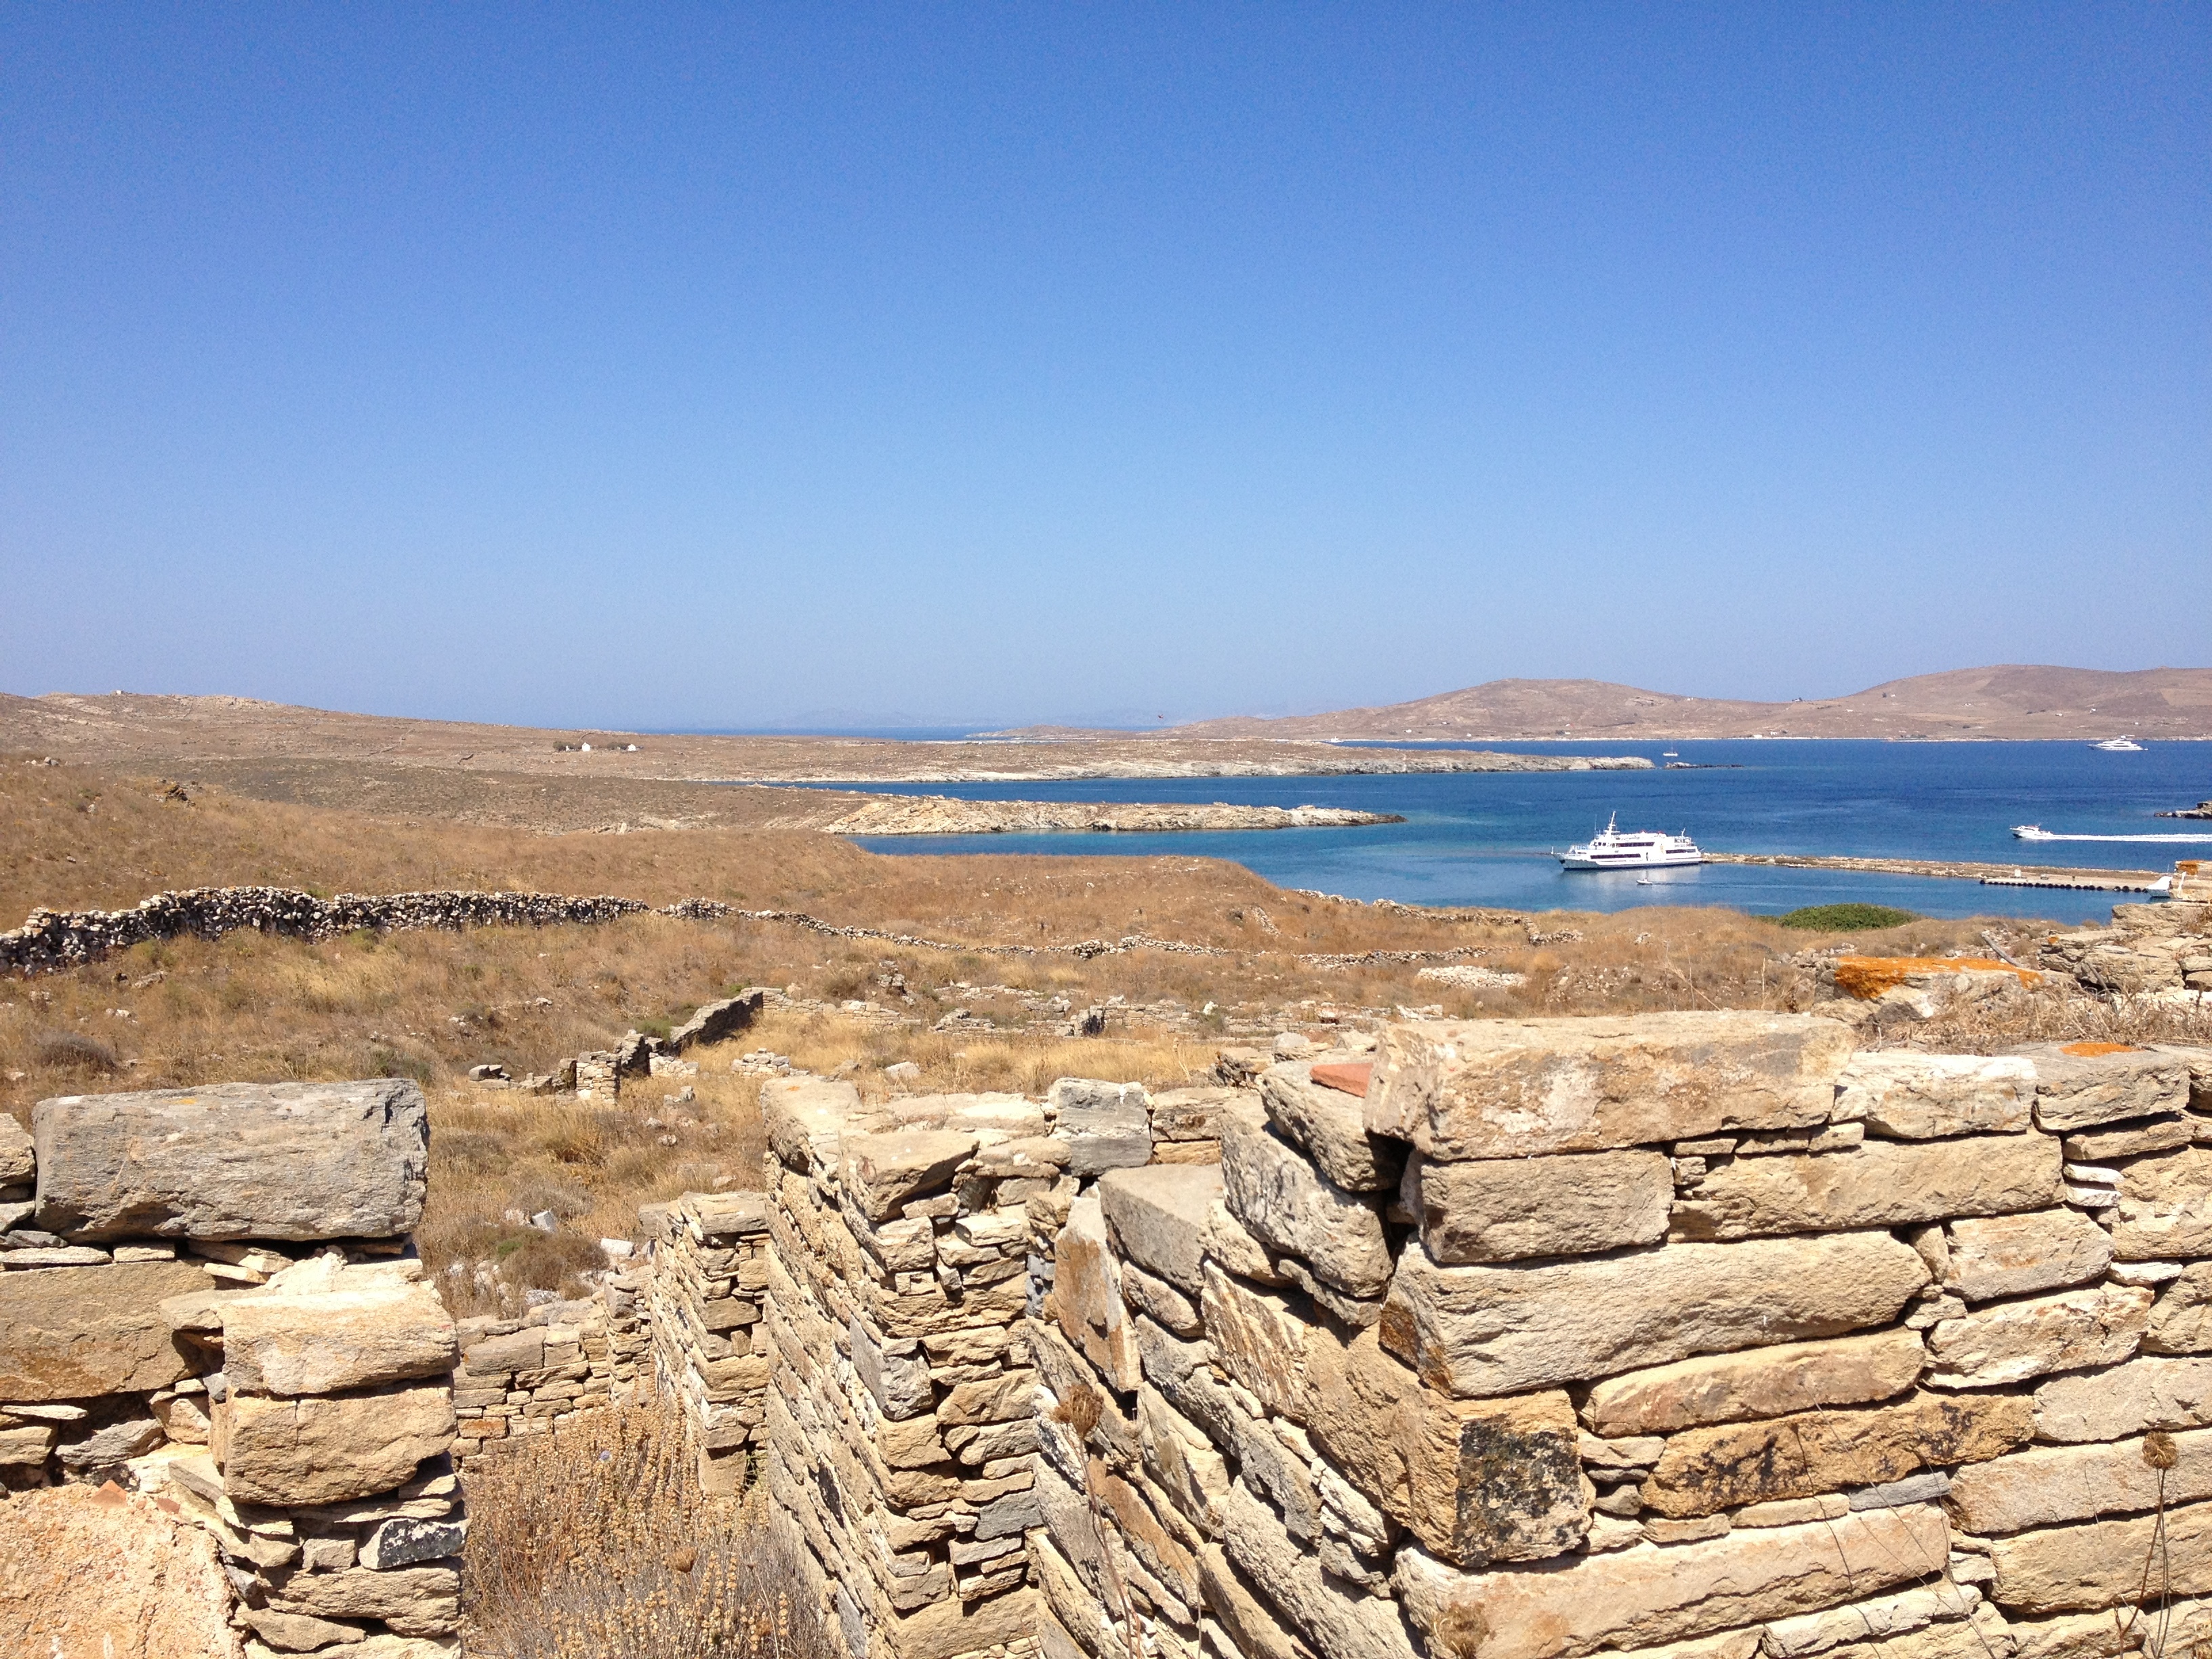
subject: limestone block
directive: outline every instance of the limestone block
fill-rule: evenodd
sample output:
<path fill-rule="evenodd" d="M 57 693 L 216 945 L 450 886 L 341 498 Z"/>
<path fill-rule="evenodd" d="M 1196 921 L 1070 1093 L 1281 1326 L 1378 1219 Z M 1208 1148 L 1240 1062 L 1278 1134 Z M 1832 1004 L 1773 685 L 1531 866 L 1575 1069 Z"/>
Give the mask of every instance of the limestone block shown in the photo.
<path fill-rule="evenodd" d="M 2154 1428 L 2172 1429 L 2212 1424 L 2212 1359 L 2138 1358 L 2106 1370 L 2081 1376 L 2058 1377 L 2040 1385 L 2034 1391 L 2037 1432 L 2040 1439 L 2066 1443 L 2117 1440 Z"/>
<path fill-rule="evenodd" d="M 1848 1152 L 1738 1158 L 1708 1173 L 1690 1198 L 1675 1206 L 1671 1231 L 1675 1237 L 1709 1240 L 1889 1226 L 2046 1208 L 2063 1202 L 2060 1144 L 2050 1136 L 2026 1133 L 1943 1141 L 1868 1141 Z"/>
<path fill-rule="evenodd" d="M 1412 1363 L 1425 1382 L 1462 1397 L 1482 1397 L 1577 1382 L 1710 1353 L 1834 1335 L 1891 1322 L 1929 1277 L 1919 1254 L 1885 1232 L 1722 1244 L 1674 1244 L 1612 1256 L 1528 1266 L 1441 1266 L 1418 1247 L 1405 1249 L 1379 1327 L 1384 1347 Z M 1209 1334 L 1219 1340 L 1208 1310 Z"/>
<path fill-rule="evenodd" d="M 281 1505 L 324 1504 L 389 1492 L 411 1479 L 423 1460 L 447 1451 L 456 1425 L 449 1390 L 442 1385 L 418 1385 L 337 1397 L 288 1399 L 234 1395 L 214 1414 L 212 1447 L 229 1496 L 237 1500 Z"/>
<path fill-rule="evenodd" d="M 862 1119 L 856 1127 L 873 1128 L 883 1121 L 863 1112 L 857 1088 L 853 1084 L 812 1078 L 770 1078 L 761 1085 L 758 1106 L 772 1152 L 788 1168 L 804 1172 L 815 1164 L 833 1171 L 840 1166 L 842 1133 L 851 1120 Z"/>
<path fill-rule="evenodd" d="M 2141 1048 L 2098 1053 L 2111 1044 L 2083 1043 L 2025 1045 L 2010 1052 L 2033 1060 L 2038 1076 L 2035 1121 L 2048 1133 L 2180 1111 L 2188 1101 L 2189 1069 L 2185 1060 Z"/>
<path fill-rule="evenodd" d="M 1753 1418 L 1780 1417 L 1826 1407 L 1856 1405 L 1888 1399 L 1913 1386 L 1927 1362 L 1921 1335 L 1901 1328 L 1867 1334 L 1691 1358 L 1601 1381 L 1590 1387 L 1585 1409 L 1593 1431 L 1609 1437 L 1669 1433 L 1679 1429 Z"/>
<path fill-rule="evenodd" d="M 1643 1504 L 1663 1516 L 1686 1518 L 1743 1505 L 1897 1481 L 1923 1468 L 1983 1462 L 2028 1443 L 2033 1431 L 2032 1401 L 2008 1395 L 1948 1396 L 1921 1393 L 1895 1405 L 1850 1410 L 1820 1410 L 1774 1419 L 1690 1430 L 1674 1435 L 1642 1491 Z"/>
<path fill-rule="evenodd" d="M 1135 1322 L 1143 1376 L 1186 1419 L 1202 1428 L 1216 1445 L 1225 1448 L 1235 1445 L 1235 1421 L 1239 1413 L 1225 1385 L 1216 1376 L 1210 1362 L 1213 1349 L 1207 1342 L 1179 1340 L 1150 1319 L 1140 1316 Z"/>
<path fill-rule="evenodd" d="M 1960 1219 L 1949 1226 L 1945 1287 L 1972 1303 L 2086 1284 L 2102 1276 L 2112 1258 L 2110 1237 L 2093 1219 L 2075 1210 L 2062 1208 L 2006 1216 Z"/>
<path fill-rule="evenodd" d="M 2212 1255 L 2212 1146 L 2201 1145 L 2185 1150 L 2136 1159 L 2124 1167 L 2119 1201 L 2113 1212 L 2112 1237 L 2116 1259 L 2125 1261 L 2170 1260 Z"/>
<path fill-rule="evenodd" d="M 2146 1460 L 2144 1442 L 2138 1438 L 2110 1444 L 2038 1447 L 1957 1471 L 1948 1495 L 1948 1504 L 1961 1528 L 1979 1536 L 2002 1534 L 2110 1515 L 2154 1510 L 2161 1500 L 2160 1472 Z M 2177 1460 L 2166 1474 L 2162 1497 L 2170 1506 L 2212 1498 L 2212 1429 L 2198 1429 L 2171 1436 Z"/>
<path fill-rule="evenodd" d="M 1230 1213 L 1224 1203 L 1218 1201 L 1210 1207 L 1202 1243 L 1205 1254 L 1231 1273 L 1258 1284 L 1277 1287 L 1287 1282 L 1280 1273 L 1276 1258 Z"/>
<path fill-rule="evenodd" d="M 1321 1503 L 1305 1461 L 1292 1453 L 1270 1421 L 1241 1416 L 1235 1453 L 1239 1476 L 1249 1491 L 1268 1502 L 1279 1515 L 1291 1537 L 1304 1547 L 1315 1547 L 1321 1524 Z"/>
<path fill-rule="evenodd" d="M 1210 1207 L 1224 1195 L 1222 1175 L 1218 1166 L 1169 1164 L 1109 1170 L 1099 1179 L 1097 1193 L 1108 1225 L 1123 1255 L 1185 1291 L 1196 1295 L 1202 1288 L 1203 1239 Z"/>
<path fill-rule="evenodd" d="M 57 1429 L 52 1424 L 31 1422 L 0 1428 L 0 1468 L 37 1468 L 44 1464 L 56 1437 Z"/>
<path fill-rule="evenodd" d="M 1069 1143 L 1069 1173 L 1087 1179 L 1110 1169 L 1143 1166 L 1151 1160 L 1152 1139 L 1148 1096 L 1141 1085 L 1109 1083 L 1087 1079 L 1060 1079 L 1048 1090 L 1046 1105 L 1056 1125 L 1056 1133 Z"/>
<path fill-rule="evenodd" d="M 1334 1187 L 1304 1156 L 1274 1134 L 1257 1112 L 1223 1113 L 1223 1172 L 1227 1209 L 1264 1246 L 1302 1259 L 1322 1280 L 1353 1297 L 1379 1297 L 1389 1281 L 1392 1262 L 1379 1214 L 1372 1202 Z"/>
<path fill-rule="evenodd" d="M 698 1008 L 688 1021 L 676 1027 L 662 1042 L 663 1052 L 679 1056 L 689 1048 L 720 1042 L 751 1024 L 757 1018 L 764 1005 L 764 992 L 752 988 L 734 997 L 709 1001 Z"/>
<path fill-rule="evenodd" d="M 1139 1392 L 1139 1433 L 1145 1471 L 1188 1520 L 1210 1536 L 1218 1532 L 1216 1508 L 1231 1483 L 1227 1463 L 1200 1428 L 1178 1412 L 1158 1389 L 1145 1385 Z"/>
<path fill-rule="evenodd" d="M 458 1563 L 441 1562 L 381 1571 L 359 1567 L 337 1572 L 295 1574 L 270 1594 L 269 1605 L 276 1610 L 325 1619 L 381 1620 L 402 1633 L 441 1633 L 458 1627 L 459 1570 Z"/>
<path fill-rule="evenodd" d="M 1267 1118 L 1286 1141 L 1306 1152 L 1327 1179 L 1346 1192 L 1383 1192 L 1396 1186 L 1403 1168 L 1406 1149 L 1401 1144 L 1374 1136 L 1366 1129 L 1361 1097 L 1313 1082 L 1311 1062 L 1283 1062 L 1270 1067 L 1261 1078 L 1261 1099 Z"/>
<path fill-rule="evenodd" d="M 307 1239 L 394 1237 L 410 1232 L 420 1220 L 427 1189 L 428 1123 L 423 1094 L 411 1080 L 381 1080 L 331 1084 L 220 1085 L 201 1089 L 47 1099 L 33 1107 L 41 1224 L 76 1243 L 133 1237 Z"/>
<path fill-rule="evenodd" d="M 957 1132 L 910 1129 L 885 1133 L 843 1133 L 840 1141 L 847 1197 L 869 1221 L 883 1222 L 896 1215 L 904 1203 L 947 1185 L 961 1164 L 975 1153 L 975 1137 Z"/>
<path fill-rule="evenodd" d="M 2169 1151 L 2190 1145 L 2195 1139 L 2194 1125 L 2187 1115 L 2179 1115 L 2138 1123 L 2067 1133 L 2063 1141 L 2064 1154 L 2069 1162 L 2097 1164 L 2157 1152 Z"/>
<path fill-rule="evenodd" d="M 954 1384 L 948 1391 L 934 1413 L 940 1423 L 948 1425 L 960 1425 L 1008 1423 L 1029 1415 L 1029 1396 L 1036 1379 L 1034 1371 L 1019 1370 Z"/>
<path fill-rule="evenodd" d="M 1835 1607 L 1921 1579 L 1941 1566 L 1948 1555 L 1948 1531 L 1942 1511 L 1931 1504 L 1854 1513 L 1808 1525 L 1737 1530 L 1715 1540 L 1674 1547 L 1616 1551 L 1551 1568 L 1494 1569 L 1477 1574 L 1458 1574 L 1414 1547 L 1401 1549 L 1394 1582 L 1411 1621 L 1427 1638 L 1430 1650 L 1480 1655 L 1480 1659 L 1574 1659 L 1607 1646 L 1638 1647 L 1674 1642 Z"/>
<path fill-rule="evenodd" d="M 1206 1545 L 1198 1553 L 1198 1569 L 1203 1604 L 1220 1622 L 1235 1650 L 1224 1655 L 1209 1647 L 1210 1659 L 1311 1659 L 1310 1650 L 1285 1627 L 1280 1614 L 1245 1581 L 1224 1551 L 1216 1545 Z M 1118 1645 L 1109 1651 L 1121 1653 Z"/>
<path fill-rule="evenodd" d="M 1989 1554 L 1996 1573 L 1990 1596 L 2006 1610 L 2034 1614 L 2098 1610 L 2123 1604 L 2155 1606 L 2164 1595 L 2202 1595 L 2212 1591 L 2212 1502 L 2170 1510 L 2165 1516 L 2163 1548 L 2153 1549 L 2160 1518 L 2150 1516 L 2039 1529 L 1992 1540 Z"/>
<path fill-rule="evenodd" d="M 1117 1266 L 1109 1245 L 1102 1206 L 1095 1191 L 1076 1200 L 1055 1243 L 1053 1304 L 1065 1338 L 1121 1391 L 1135 1389 L 1141 1375 L 1133 1329 L 1121 1292 Z"/>
<path fill-rule="evenodd" d="M 82 1400 L 112 1394 L 148 1392 L 185 1376 L 189 1369 L 160 1307 L 167 1297 L 211 1290 L 214 1282 L 197 1262 L 160 1261 L 0 1273 L 0 1401 L 30 1403 Z"/>
<path fill-rule="evenodd" d="M 1463 1567 L 1556 1556 L 1577 1546 L 1588 1528 L 1589 1492 L 1577 1455 L 1577 1426 L 1572 1406 L 1565 1392 L 1551 1391 L 1487 1401 L 1456 1401 L 1422 1383 L 1409 1369 L 1382 1351 L 1374 1333 L 1364 1332 L 1347 1346 L 1321 1332 L 1311 1341 L 1307 1370 L 1309 1427 L 1315 1443 L 1359 1492 L 1441 1559 Z"/>
<path fill-rule="evenodd" d="M 1192 1340 L 1203 1335 L 1203 1328 L 1195 1301 L 1178 1289 L 1125 1259 L 1119 1266 L 1123 1292 L 1133 1310 L 1149 1316 L 1179 1336 Z"/>
<path fill-rule="evenodd" d="M 1863 1122 L 1871 1133 L 1909 1140 L 2028 1129 L 2038 1079 L 2034 1062 L 2019 1056 L 1939 1055 L 1898 1050 L 1855 1054 L 1841 1074 L 1832 1121 Z"/>
<path fill-rule="evenodd" d="M 1771 1659 L 1798 1659 L 1837 1650 L 1886 1645 L 1887 1640 L 1939 1621 L 1961 1620 L 1976 1609 L 1982 1597 L 1974 1588 L 1944 1583 L 1847 1606 L 1774 1621 L 1764 1630 L 1760 1650 Z"/>
<path fill-rule="evenodd" d="M 2187 1268 L 2162 1291 L 2150 1316 L 2142 1346 L 2144 1352 L 2160 1354 L 2188 1354 L 2212 1352 L 2212 1262 L 2200 1262 Z"/>
<path fill-rule="evenodd" d="M 1382 1035 L 1364 1115 L 1373 1133 L 1410 1141 L 1427 1157 L 1452 1160 L 1613 1149 L 1665 1143 L 1740 1130 L 1808 1127 L 1826 1123 L 1852 1042 L 1848 1027 L 1812 1016 L 1724 1012 L 1454 1022 L 1432 1021 L 1388 1028 Z"/>
<path fill-rule="evenodd" d="M 1417 1156 L 1406 1174 L 1404 1203 L 1419 1221 L 1431 1255 L 1442 1263 L 1472 1263 L 1593 1254 L 1630 1245 L 1656 1243 L 1666 1236 L 1674 1191 L 1669 1160 L 1661 1152 L 1631 1151 L 1439 1164 Z"/>
<path fill-rule="evenodd" d="M 28 1184 L 33 1180 L 36 1162 L 32 1138 L 12 1115 L 0 1111 L 0 1188 Z"/>
<path fill-rule="evenodd" d="M 355 1286 L 340 1279 L 333 1289 L 285 1294 L 251 1293 L 222 1305 L 224 1369 L 233 1389 L 250 1393 L 290 1395 L 333 1393 L 430 1376 L 442 1376 L 454 1369 L 459 1355 L 453 1321 L 430 1285 L 386 1278 Z"/>
<path fill-rule="evenodd" d="M 1230 1375 L 1270 1411 L 1299 1423 L 1305 1421 L 1305 1369 L 1315 1328 L 1288 1296 L 1256 1288 L 1229 1275 L 1210 1261 L 1206 1265 L 1201 1304 L 1211 1352 Z"/>
<path fill-rule="evenodd" d="M 1928 1333 L 1930 1362 L 1926 1379 L 1931 1385 L 1956 1388 L 1994 1387 L 2055 1371 L 2117 1364 L 2132 1355 L 2142 1340 L 2154 1294 L 2148 1288 L 2105 1285 L 2025 1301 L 2000 1304 L 1936 1323 Z"/>
<path fill-rule="evenodd" d="M 1333 1659 L 1414 1659 L 1416 1650 L 1393 1601 L 1370 1595 L 1324 1573 L 1316 1555 L 1299 1547 L 1271 1510 L 1239 1485 L 1232 1486 L 1220 1503 L 1224 1552 L 1249 1581 L 1261 1587 L 1319 1652 Z"/>

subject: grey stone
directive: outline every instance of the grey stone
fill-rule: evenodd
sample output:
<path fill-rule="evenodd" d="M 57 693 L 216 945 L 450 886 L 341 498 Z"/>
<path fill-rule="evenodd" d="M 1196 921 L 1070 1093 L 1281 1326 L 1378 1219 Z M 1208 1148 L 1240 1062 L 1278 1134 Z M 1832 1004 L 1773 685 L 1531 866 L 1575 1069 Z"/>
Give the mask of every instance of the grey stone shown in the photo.
<path fill-rule="evenodd" d="M 1920 1054 L 1908 1049 L 1855 1054 L 1841 1075 L 1832 1120 L 1838 1122 L 1859 1121 L 1876 1133 L 1901 1139 L 2023 1131 L 2029 1127 L 2038 1077 L 2034 1062 L 2018 1056 L 1995 1057 Z"/>
<path fill-rule="evenodd" d="M 1047 1094 L 1047 1108 L 1054 1115 L 1056 1133 L 1068 1140 L 1070 1149 L 1069 1172 L 1081 1177 L 1094 1177 L 1109 1169 L 1139 1167 L 1151 1161 L 1152 1140 L 1148 1097 L 1142 1085 L 1110 1083 L 1090 1079 L 1060 1079 L 1054 1082 Z"/>
<path fill-rule="evenodd" d="M 465 1541 L 466 1522 L 465 1519 L 429 1520 L 401 1518 L 386 1522 L 374 1529 L 360 1547 L 359 1559 L 362 1565 L 375 1571 L 385 1571 L 459 1555 Z"/>
<path fill-rule="evenodd" d="M 720 1042 L 750 1025 L 757 1018 L 764 1005 L 764 991 L 752 988 L 734 997 L 712 1001 L 698 1008 L 688 1021 L 675 1029 L 661 1045 L 662 1053 L 679 1055 L 690 1047 Z"/>
<path fill-rule="evenodd" d="M 854 1370 L 887 1418 L 896 1420 L 915 1417 L 931 1410 L 934 1400 L 927 1358 L 916 1338 L 878 1339 L 866 1322 L 855 1313 L 849 1322 L 848 1330 Z"/>
<path fill-rule="evenodd" d="M 135 1237 L 294 1239 L 393 1237 L 411 1231 L 420 1220 L 427 1190 L 428 1121 L 423 1095 L 411 1080 L 380 1079 L 336 1084 L 218 1085 L 205 1089 L 46 1099 L 33 1107 L 41 1224 L 73 1239 L 90 1242 Z"/>
<path fill-rule="evenodd" d="M 1377 1297 L 1390 1281 L 1392 1263 L 1379 1214 L 1372 1204 L 1332 1185 L 1301 1155 L 1278 1138 L 1257 1113 L 1249 1110 L 1222 1115 L 1224 1175 L 1228 1210 L 1261 1244 L 1304 1261 L 1319 1278 L 1352 1297 Z"/>
<path fill-rule="evenodd" d="M 1846 1494 L 1850 1510 L 1856 1511 L 1893 1508 L 1940 1500 L 1951 1490 L 1951 1476 L 1941 1470 L 1931 1470 L 1898 1480 L 1855 1490 Z"/>
<path fill-rule="evenodd" d="M 1312 1062 L 1291 1060 L 1271 1066 L 1261 1078 L 1261 1100 L 1267 1118 L 1285 1140 L 1304 1150 L 1331 1183 L 1351 1193 L 1385 1192 L 1395 1186 L 1403 1170 L 1406 1146 L 1370 1134 L 1364 1125 L 1361 1097 L 1312 1082 Z"/>
<path fill-rule="evenodd" d="M 1124 1256 L 1194 1296 L 1202 1289 L 1203 1241 L 1210 1206 L 1224 1195 L 1224 1179 L 1219 1165 L 1158 1164 L 1138 1169 L 1113 1169 L 1099 1178 L 1097 1189 L 1105 1219 Z"/>
<path fill-rule="evenodd" d="M 109 1425 L 82 1441 L 60 1447 L 57 1455 L 64 1467 L 83 1474 L 111 1468 L 160 1445 L 165 1437 L 160 1424 L 149 1418 L 127 1420 Z"/>

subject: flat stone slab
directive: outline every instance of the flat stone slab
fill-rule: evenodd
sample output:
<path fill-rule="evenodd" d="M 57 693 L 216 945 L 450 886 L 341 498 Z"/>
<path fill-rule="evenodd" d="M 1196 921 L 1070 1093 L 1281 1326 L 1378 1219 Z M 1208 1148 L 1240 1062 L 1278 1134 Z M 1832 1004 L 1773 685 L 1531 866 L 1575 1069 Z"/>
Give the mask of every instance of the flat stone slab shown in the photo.
<path fill-rule="evenodd" d="M 33 1107 L 33 1131 L 38 1158 L 40 1225 L 79 1243 L 137 1237 L 317 1240 L 340 1237 L 390 1237 L 410 1232 L 420 1220 L 427 1192 L 428 1122 L 424 1096 L 411 1080 L 387 1079 L 330 1084 L 220 1085 L 206 1088 L 49 1098 Z"/>
<path fill-rule="evenodd" d="M 166 1261 L 59 1268 L 0 1275 L 0 1401 L 27 1403 L 83 1400 L 112 1394 L 148 1392 L 175 1382 L 189 1371 L 160 1306 L 165 1298 L 212 1290 L 215 1281 L 195 1262 Z"/>
<path fill-rule="evenodd" d="M 1110 1170 L 1100 1178 L 1097 1189 L 1105 1218 L 1125 1256 L 1194 1296 L 1203 1291 L 1203 1239 L 1212 1206 L 1224 1197 L 1223 1172 L 1218 1165 L 1158 1164 L 1141 1168 Z"/>

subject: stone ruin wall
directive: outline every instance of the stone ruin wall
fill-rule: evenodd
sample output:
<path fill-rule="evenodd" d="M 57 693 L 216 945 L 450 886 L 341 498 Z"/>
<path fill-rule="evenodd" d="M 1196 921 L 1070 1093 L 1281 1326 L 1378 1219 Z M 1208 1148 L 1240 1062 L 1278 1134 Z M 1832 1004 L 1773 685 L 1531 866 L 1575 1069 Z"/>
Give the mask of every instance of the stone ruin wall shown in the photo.
<path fill-rule="evenodd" d="M 0 1115 L 0 1650 L 27 1654 L 272 1656 L 310 1650 L 323 1659 L 441 1659 L 458 1654 L 463 1505 L 453 1457 L 457 1331 L 410 1247 L 425 1200 L 428 1129 L 423 1097 L 411 1082 L 241 1085 L 40 1101 L 29 1134 Z"/>

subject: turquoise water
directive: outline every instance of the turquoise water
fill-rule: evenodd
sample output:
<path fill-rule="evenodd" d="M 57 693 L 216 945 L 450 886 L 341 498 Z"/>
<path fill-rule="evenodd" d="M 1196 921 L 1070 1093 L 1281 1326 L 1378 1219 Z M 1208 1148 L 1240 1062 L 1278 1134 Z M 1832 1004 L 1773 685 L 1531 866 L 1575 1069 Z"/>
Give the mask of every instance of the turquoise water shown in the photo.
<path fill-rule="evenodd" d="M 2081 743 L 1944 743 L 1741 741 L 1454 745 L 1534 753 L 1640 754 L 1740 769 L 1683 771 L 1119 781 L 861 787 L 881 792 L 987 799 L 1313 804 L 1403 814 L 1406 823 L 1357 830 L 1142 835 L 1064 834 L 865 838 L 862 846 L 892 854 L 988 852 L 1139 855 L 1195 854 L 1234 860 L 1278 884 L 1423 904 L 1614 910 L 1650 904 L 1727 905 L 1764 915 L 1847 899 L 1892 904 L 1931 915 L 2012 915 L 2069 921 L 2100 919 L 2124 894 L 1984 887 L 1976 883 L 1822 871 L 1713 866 L 1652 872 L 1649 887 L 1627 872 L 1564 873 L 1547 851 L 1585 838 L 1617 811 L 1621 828 L 1687 831 L 1711 851 L 1843 854 L 2164 870 L 2178 857 L 2212 856 L 2212 823 L 2159 819 L 2150 814 L 2212 797 L 2212 744 L 2159 744 L 2136 754 L 2105 754 Z M 2197 846 L 2016 842 L 2009 828 L 2023 822 L 2072 833 L 2204 835 Z"/>

